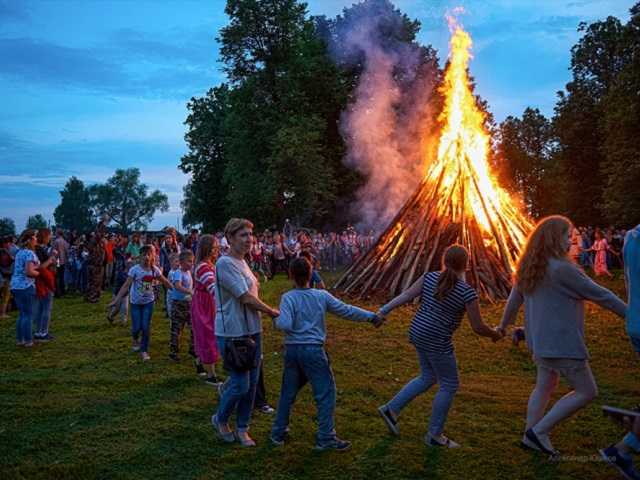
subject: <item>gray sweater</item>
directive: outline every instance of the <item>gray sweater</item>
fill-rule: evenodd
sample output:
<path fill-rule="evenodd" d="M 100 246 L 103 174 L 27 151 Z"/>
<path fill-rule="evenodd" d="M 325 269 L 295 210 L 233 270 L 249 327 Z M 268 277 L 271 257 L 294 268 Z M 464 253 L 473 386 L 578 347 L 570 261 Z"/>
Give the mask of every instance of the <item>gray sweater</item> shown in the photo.
<path fill-rule="evenodd" d="M 589 355 L 584 338 L 584 300 L 589 300 L 607 309 L 624 318 L 628 306 L 609 290 L 599 285 L 592 280 L 577 266 L 569 261 L 551 258 L 545 276 L 533 292 L 524 295 L 514 286 L 511 292 L 504 311 L 502 324 L 514 322 L 520 306 L 524 303 L 525 312 L 525 334 L 528 347 L 535 357 L 547 358 L 588 359 Z"/>

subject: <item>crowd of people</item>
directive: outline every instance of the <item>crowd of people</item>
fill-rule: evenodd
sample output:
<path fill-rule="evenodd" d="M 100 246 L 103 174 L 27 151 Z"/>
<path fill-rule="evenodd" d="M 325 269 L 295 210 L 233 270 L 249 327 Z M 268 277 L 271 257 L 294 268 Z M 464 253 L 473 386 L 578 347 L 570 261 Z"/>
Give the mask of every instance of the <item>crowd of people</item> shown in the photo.
<path fill-rule="evenodd" d="M 492 327 L 484 322 L 476 290 L 465 279 L 470 254 L 462 245 L 451 245 L 445 250 L 441 271 L 426 272 L 405 291 L 374 313 L 345 303 L 326 291 L 318 272 L 322 266 L 331 270 L 356 259 L 373 244 L 374 235 L 359 235 L 351 228 L 339 234 L 303 231 L 266 231 L 255 235 L 250 220 L 234 218 L 216 235 L 200 235 L 196 229 L 182 239 L 174 229 L 167 229 L 161 237 L 109 235 L 103 225 L 90 235 L 77 237 L 58 230 L 53 239 L 49 229 L 24 231 L 16 244 L 3 238 L 0 255 L 3 277 L 3 306 L 8 286 L 18 310 L 15 337 L 20 348 L 54 339 L 49 331 L 53 296 L 63 296 L 68 288 L 82 292 L 87 302 L 98 302 L 103 288 L 113 288 L 107 319 L 126 323 L 130 314 L 132 347 L 144 361 L 150 361 L 151 319 L 155 305 L 161 305 L 170 318 L 169 358 L 179 362 L 183 334 L 189 330 L 188 350 L 205 382 L 218 387 L 219 402 L 210 420 L 220 440 L 249 447 L 257 445 L 248 432 L 253 409 L 275 414 L 270 440 L 277 447 L 285 444 L 289 435 L 289 416 L 299 390 L 310 383 L 317 408 L 318 429 L 315 449 L 345 451 L 352 445 L 335 434 L 336 385 L 324 344 L 326 339 L 326 312 L 381 328 L 395 308 L 418 299 L 420 304 L 408 331 L 421 371 L 377 411 L 392 434 L 399 435 L 401 411 L 415 398 L 438 384 L 425 440 L 428 446 L 454 448 L 461 445 L 444 434 L 448 413 L 460 385 L 453 336 L 466 314 L 474 333 L 497 342 L 504 338 L 523 307 L 525 326 L 514 331 L 525 340 L 537 369 L 536 384 L 530 396 L 521 445 L 556 458 L 559 454 L 550 441 L 553 429 L 592 402 L 598 393 L 584 336 L 584 301 L 592 301 L 625 320 L 632 347 L 640 356 L 640 226 L 628 231 L 575 228 L 567 218 L 555 215 L 539 221 L 523 248 L 515 273 L 514 284 L 499 325 Z M 262 313 L 272 318 L 274 327 L 284 332 L 284 372 L 276 411 L 267 403 L 263 376 Z M 640 478 L 630 454 L 640 452 L 640 417 L 627 419 L 629 432 L 621 441 L 601 451 L 603 458 L 630 479 Z M 593 267 L 595 275 L 610 274 L 609 269 L 623 265 L 628 293 L 628 304 L 587 276 L 582 267 Z M 292 279 L 295 288 L 283 295 L 277 308 L 260 299 L 260 276 L 267 280 L 282 271 Z M 560 377 L 566 379 L 572 390 L 547 409 Z M 223 383 L 215 366 L 221 362 L 228 377 Z M 229 423 L 235 414 L 235 430 Z"/>

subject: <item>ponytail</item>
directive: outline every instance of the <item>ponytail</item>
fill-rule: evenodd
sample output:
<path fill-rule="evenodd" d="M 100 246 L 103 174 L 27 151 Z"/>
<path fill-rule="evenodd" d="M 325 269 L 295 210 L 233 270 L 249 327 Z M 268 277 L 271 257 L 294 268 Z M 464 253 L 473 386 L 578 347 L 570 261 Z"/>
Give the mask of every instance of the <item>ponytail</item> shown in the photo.
<path fill-rule="evenodd" d="M 443 301 L 448 294 L 454 289 L 458 280 L 457 272 L 464 271 L 467 267 L 469 255 L 467 249 L 463 246 L 459 244 L 453 244 L 446 249 L 443 255 L 443 267 L 438 279 L 435 295 L 436 300 Z"/>
<path fill-rule="evenodd" d="M 442 301 L 454 288 L 458 279 L 456 274 L 452 269 L 446 268 L 442 270 L 438 279 L 435 297 L 437 300 Z"/>

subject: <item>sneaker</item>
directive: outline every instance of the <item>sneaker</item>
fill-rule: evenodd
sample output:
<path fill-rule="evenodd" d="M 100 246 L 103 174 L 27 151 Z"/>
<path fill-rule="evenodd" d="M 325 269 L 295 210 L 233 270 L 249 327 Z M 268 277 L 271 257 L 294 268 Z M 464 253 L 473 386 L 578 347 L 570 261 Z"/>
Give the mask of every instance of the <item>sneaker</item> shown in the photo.
<path fill-rule="evenodd" d="M 134 341 L 132 345 L 132 351 L 135 352 L 139 352 L 141 347 L 139 342 L 135 341 Z"/>
<path fill-rule="evenodd" d="M 195 363 L 196 370 L 196 374 L 199 376 L 207 376 L 207 373 L 203 366 L 199 363 Z"/>
<path fill-rule="evenodd" d="M 41 335 L 38 340 L 39 342 L 43 342 L 45 343 L 54 340 L 55 338 L 54 336 L 50 334 L 45 334 L 47 335 Z"/>
<path fill-rule="evenodd" d="M 30 348 L 34 346 L 34 343 L 32 342 L 26 342 L 21 346 L 28 348 Z"/>
<path fill-rule="evenodd" d="M 321 451 L 334 450 L 338 452 L 344 452 L 350 450 L 352 445 L 350 441 L 342 440 L 336 437 L 334 441 L 323 445 L 316 443 L 314 450 L 317 451 Z"/>
<path fill-rule="evenodd" d="M 440 438 L 437 438 L 430 434 L 427 434 L 425 438 L 425 442 L 427 446 L 434 447 L 459 448 L 460 444 L 450 439 L 444 435 L 440 435 Z"/>
<path fill-rule="evenodd" d="M 561 454 L 557 450 L 553 449 L 551 450 L 545 447 L 531 427 L 525 432 L 525 436 L 522 443 L 525 446 L 529 448 L 536 449 L 543 453 L 547 454 L 551 457 L 557 457 Z"/>
<path fill-rule="evenodd" d="M 177 353 L 170 353 L 168 356 L 170 359 L 176 362 L 180 362 L 181 359 Z"/>
<path fill-rule="evenodd" d="M 398 423 L 391 413 L 390 409 L 385 405 L 378 407 L 378 411 L 388 428 L 391 433 L 397 436 L 399 433 Z"/>
<path fill-rule="evenodd" d="M 234 436 L 243 447 L 254 447 L 256 446 L 256 442 L 252 439 L 248 433 L 249 432 L 235 432 Z"/>
<path fill-rule="evenodd" d="M 36 342 L 40 342 L 42 340 L 43 336 L 41 334 L 37 333 L 35 334 L 33 334 L 33 341 Z"/>
<path fill-rule="evenodd" d="M 258 411 L 264 414 L 271 415 L 275 413 L 275 409 L 268 404 L 265 404 L 261 406 L 256 408 Z"/>
<path fill-rule="evenodd" d="M 627 480 L 640 480 L 640 473 L 634 468 L 632 459 L 627 459 L 622 456 L 617 448 L 613 445 L 607 448 L 598 450 L 602 457 L 608 464 L 617 469 L 620 474 Z"/>
<path fill-rule="evenodd" d="M 270 439 L 271 443 L 275 446 L 283 446 L 289 434 L 289 431 L 288 426 L 287 428 L 283 435 L 279 436 L 274 435 L 273 433 L 270 435 Z"/>
<path fill-rule="evenodd" d="M 216 387 L 222 383 L 218 379 L 215 375 L 214 375 L 207 377 L 204 382 L 206 384 Z"/>
<path fill-rule="evenodd" d="M 214 429 L 218 437 L 226 443 L 233 443 L 236 439 L 236 437 L 232 431 L 225 432 L 221 430 L 221 427 L 217 420 L 217 416 L 215 413 L 211 418 L 211 422 Z"/>
<path fill-rule="evenodd" d="M 144 362 L 151 360 L 151 358 L 148 352 L 141 352 L 141 357 Z"/>

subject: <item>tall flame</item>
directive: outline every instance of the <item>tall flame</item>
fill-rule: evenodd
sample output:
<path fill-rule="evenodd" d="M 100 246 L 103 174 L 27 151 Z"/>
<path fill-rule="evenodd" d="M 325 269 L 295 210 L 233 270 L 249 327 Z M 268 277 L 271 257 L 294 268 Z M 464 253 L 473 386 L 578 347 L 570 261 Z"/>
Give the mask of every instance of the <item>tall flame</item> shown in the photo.
<path fill-rule="evenodd" d="M 498 244 L 509 245 L 515 250 L 519 250 L 531 225 L 507 192 L 501 188 L 490 170 L 488 159 L 491 138 L 484 128 L 485 115 L 478 107 L 471 88 L 467 71 L 472 43 L 471 36 L 452 18 L 448 18 L 451 32 L 449 64 L 440 90 L 445 99 L 444 107 L 439 119 L 443 126 L 437 152 L 437 157 L 428 170 L 427 179 L 440 192 L 439 213 L 450 217 L 453 222 L 464 224 L 464 218 L 474 217 L 481 228 L 486 244 L 496 244 L 491 238 L 502 237 Z M 508 255 L 512 267 L 517 252 L 512 251 Z M 508 252 L 496 252 L 500 256 Z M 511 236 L 512 242 L 506 241 Z"/>

